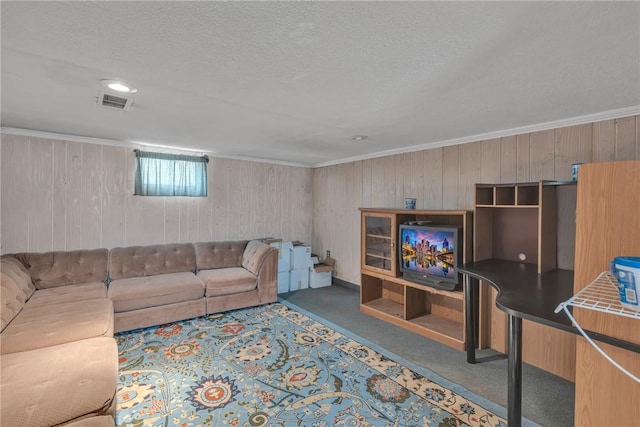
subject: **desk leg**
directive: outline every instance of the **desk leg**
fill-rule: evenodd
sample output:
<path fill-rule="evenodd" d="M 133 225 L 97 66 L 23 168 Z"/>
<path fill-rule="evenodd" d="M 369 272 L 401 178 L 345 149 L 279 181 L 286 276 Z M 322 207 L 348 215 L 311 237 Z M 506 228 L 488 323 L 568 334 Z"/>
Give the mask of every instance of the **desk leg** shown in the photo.
<path fill-rule="evenodd" d="M 474 307 L 475 301 L 474 294 L 476 285 L 473 280 L 469 275 L 465 275 L 464 291 L 465 305 L 466 340 L 467 363 L 474 364 L 476 363 L 475 352 L 476 345 L 475 340 L 475 311 Z"/>
<path fill-rule="evenodd" d="M 522 319 L 509 314 L 508 345 L 508 423 L 508 427 L 521 427 L 522 383 Z"/>

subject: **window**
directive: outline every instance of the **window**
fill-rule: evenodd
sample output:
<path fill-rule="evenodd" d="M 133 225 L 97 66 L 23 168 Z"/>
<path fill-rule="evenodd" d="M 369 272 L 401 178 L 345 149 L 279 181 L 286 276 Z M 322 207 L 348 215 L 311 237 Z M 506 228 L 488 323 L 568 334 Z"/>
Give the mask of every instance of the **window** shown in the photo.
<path fill-rule="evenodd" d="M 151 196 L 182 196 L 207 197 L 207 170 L 208 156 L 203 157 L 147 152 L 135 150 L 136 156 L 135 185 L 134 195 Z"/>

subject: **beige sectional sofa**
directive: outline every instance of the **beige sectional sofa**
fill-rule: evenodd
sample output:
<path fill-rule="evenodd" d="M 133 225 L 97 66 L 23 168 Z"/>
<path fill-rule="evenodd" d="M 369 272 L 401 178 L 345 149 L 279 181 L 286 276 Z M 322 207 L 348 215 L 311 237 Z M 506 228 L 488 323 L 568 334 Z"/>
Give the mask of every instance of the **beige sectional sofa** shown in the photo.
<path fill-rule="evenodd" d="M 0 376 L 1 422 L 3 426 L 96 425 L 113 425 L 117 371 L 117 347 L 112 333 L 202 316 L 206 314 L 274 302 L 277 298 L 277 249 L 257 241 L 235 241 L 174 244 L 61 252 L 23 253 L 3 256 L 0 260 L 1 290 Z"/>

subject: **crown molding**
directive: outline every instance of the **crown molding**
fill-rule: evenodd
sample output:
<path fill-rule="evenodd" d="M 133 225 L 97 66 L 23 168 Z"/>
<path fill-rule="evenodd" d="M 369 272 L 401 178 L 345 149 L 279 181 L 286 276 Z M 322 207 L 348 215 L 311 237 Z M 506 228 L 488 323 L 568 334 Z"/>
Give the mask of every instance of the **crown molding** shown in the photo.
<path fill-rule="evenodd" d="M 192 154 L 207 155 L 211 158 L 216 158 L 247 161 L 305 168 L 311 168 L 312 166 L 308 164 L 250 157 L 225 155 L 210 152 L 206 150 L 195 149 L 138 142 L 130 142 L 65 134 L 9 127 L 1 127 L 0 132 L 6 134 L 47 139 L 51 139 L 110 146 L 123 147 L 133 149 L 153 149 L 165 152 L 185 154 Z"/>
<path fill-rule="evenodd" d="M 317 168 L 376 158 L 399 154 L 409 153 L 423 150 L 463 144 L 485 140 L 534 132 L 595 122 L 626 117 L 636 115 L 640 115 L 640 105 L 597 113 L 565 119 L 491 132 L 464 137 L 424 144 L 383 151 L 326 162 L 314 164 L 312 167 Z"/>
<path fill-rule="evenodd" d="M 640 105 L 634 106 L 554 121 L 491 132 L 453 139 L 383 151 L 314 164 L 308 164 L 250 157 L 226 155 L 195 149 L 187 149 L 178 147 L 139 143 L 80 136 L 55 133 L 17 128 L 5 127 L 0 128 L 1 133 L 32 137 L 44 138 L 94 144 L 123 147 L 134 149 L 157 149 L 163 151 L 185 153 L 196 153 L 207 154 L 209 157 L 236 160 L 256 162 L 304 168 L 317 168 L 347 163 L 381 157 L 455 145 L 463 144 L 485 140 L 558 128 L 626 117 L 634 115 L 640 115 Z"/>

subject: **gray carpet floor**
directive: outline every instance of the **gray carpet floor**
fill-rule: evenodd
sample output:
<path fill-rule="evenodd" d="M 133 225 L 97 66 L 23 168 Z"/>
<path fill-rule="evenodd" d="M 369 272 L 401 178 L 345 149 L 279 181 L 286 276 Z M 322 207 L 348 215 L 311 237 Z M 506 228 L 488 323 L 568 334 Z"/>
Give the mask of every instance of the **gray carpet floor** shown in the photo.
<path fill-rule="evenodd" d="M 359 312 L 359 290 L 333 284 L 333 286 L 317 289 L 308 289 L 278 295 L 279 297 L 356 334 L 399 356 L 427 369 L 505 408 L 507 401 L 507 360 L 505 356 L 492 350 L 482 350 L 477 352 L 478 363 L 474 365 L 465 363 L 467 354 Z M 529 365 L 523 364 L 522 414 L 526 418 L 546 427 L 566 427 L 574 425 L 574 383 Z"/>

